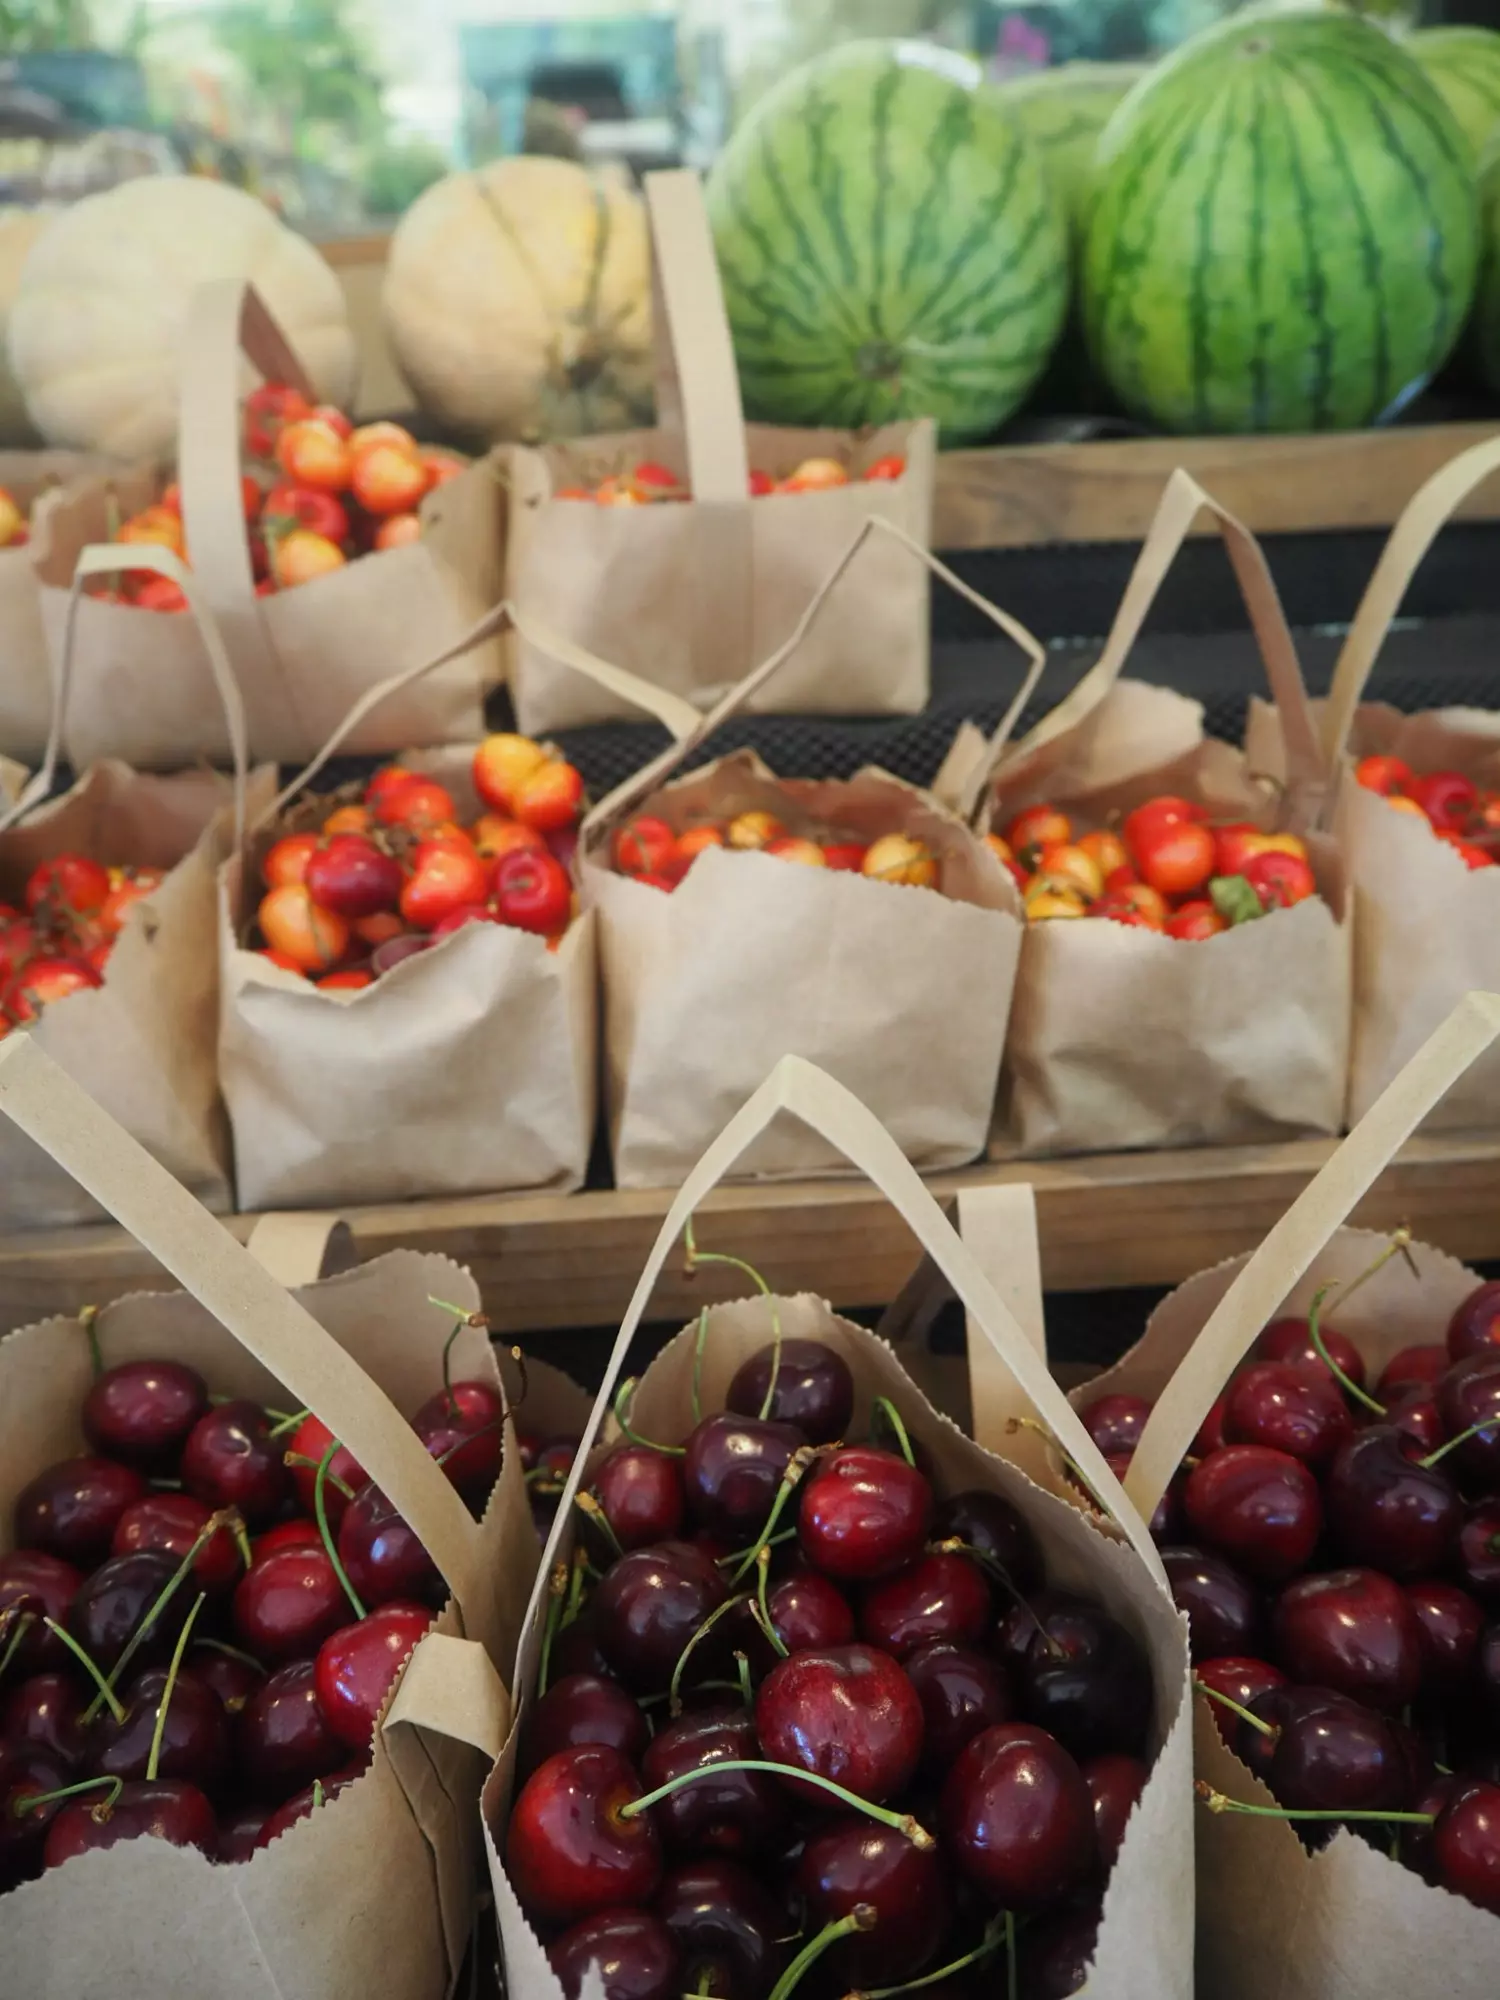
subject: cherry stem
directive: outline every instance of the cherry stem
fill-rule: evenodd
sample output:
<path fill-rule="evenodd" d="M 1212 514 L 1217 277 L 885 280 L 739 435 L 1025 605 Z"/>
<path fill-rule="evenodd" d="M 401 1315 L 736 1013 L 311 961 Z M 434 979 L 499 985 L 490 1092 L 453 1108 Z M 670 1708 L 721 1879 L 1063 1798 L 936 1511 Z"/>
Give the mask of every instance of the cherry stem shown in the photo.
<path fill-rule="evenodd" d="M 580 1490 L 574 1497 L 574 1504 L 589 1522 L 593 1524 L 612 1550 L 614 1557 L 619 1558 L 625 1553 L 604 1509 L 595 1496 L 585 1490 Z"/>
<path fill-rule="evenodd" d="M 1367 1393 L 1346 1374 L 1331 1357 L 1324 1342 L 1320 1327 L 1320 1315 L 1324 1300 L 1336 1287 L 1331 1283 L 1320 1288 L 1309 1305 L 1308 1312 L 1309 1340 L 1318 1356 L 1348 1396 L 1378 1417 L 1387 1415 L 1386 1408 Z M 1395 1252 L 1389 1248 L 1363 1276 L 1368 1277 Z"/>
<path fill-rule="evenodd" d="M 1109 1512 L 1100 1498 L 1091 1481 L 1074 1458 L 1068 1453 L 1048 1427 L 1035 1418 L 1024 1416 L 1014 1416 L 1006 1421 L 1006 1433 L 1013 1435 L 1023 1430 L 1031 1431 L 1043 1439 L 1049 1448 L 1057 1453 L 1069 1473 L 1083 1489 L 1091 1505 L 1103 1516 Z"/>
<path fill-rule="evenodd" d="M 692 1219 L 690 1214 L 684 1226 L 684 1241 L 687 1271 L 690 1276 L 702 1264 L 716 1264 L 735 1269 L 749 1277 L 769 1304 L 772 1332 L 772 1349 L 769 1377 L 759 1414 L 760 1421 L 768 1420 L 774 1400 L 779 1370 L 783 1337 L 778 1305 L 769 1285 L 761 1273 L 745 1260 L 731 1254 L 697 1250 Z M 700 1325 L 706 1330 L 706 1306 Z"/>
<path fill-rule="evenodd" d="M 322 1461 L 300 1453 L 287 1452 L 283 1456 L 283 1462 L 289 1467 L 317 1470 Z M 350 1502 L 355 1498 L 354 1490 L 339 1476 L 333 1473 L 330 1468 L 326 1476 L 328 1482 Z M 336 1442 L 333 1448 L 335 1452 L 340 1448 Z"/>
<path fill-rule="evenodd" d="M 614 1403 L 613 1414 L 617 1425 L 622 1433 L 631 1443 L 666 1455 L 685 1456 L 685 1447 L 663 1444 L 643 1437 L 632 1428 L 629 1421 L 629 1410 L 638 1385 L 638 1379 L 633 1377 L 621 1384 Z"/>
<path fill-rule="evenodd" d="M 78 1660 L 91 1679 L 116 1723 L 123 1722 L 125 1712 L 113 1689 L 96 1664 L 77 1640 L 61 1626 L 50 1618 L 44 1618 L 43 1623 L 53 1634 Z M 0 1663 L 0 1673 L 4 1664 Z"/>
<path fill-rule="evenodd" d="M 700 1779 L 735 1770 L 756 1771 L 802 1782 L 827 1793 L 850 1808 L 902 1834 L 920 1849 L 930 1849 L 936 1844 L 932 1835 L 919 1825 L 913 1816 L 885 1809 L 821 1775 L 791 1765 L 760 1759 L 718 1761 L 679 1774 L 653 1791 L 620 1807 L 620 1817 L 633 1817 L 659 1803 L 685 1786 Z"/>
<path fill-rule="evenodd" d="M 1375 1821 L 1398 1824 L 1434 1825 L 1437 1815 L 1410 1811 L 1395 1811 L 1323 1809 L 1301 1809 L 1261 1806 L 1234 1799 L 1216 1790 L 1200 1779 L 1194 1782 L 1195 1793 L 1211 1812 L 1218 1814 L 1230 1812 L 1242 1815 L 1297 1821 Z"/>
<path fill-rule="evenodd" d="M 311 1409 L 304 1409 L 285 1416 L 271 1428 L 267 1434 L 270 1439 L 276 1439 L 288 1432 L 297 1428 L 313 1414 Z M 312 1461 L 302 1461 L 307 1464 Z"/>
<path fill-rule="evenodd" d="M 757 1557 L 761 1546 L 774 1549 L 796 1539 L 797 1529 L 789 1528 L 771 1536 L 763 1542 L 759 1541 L 744 1549 L 738 1550 L 716 1559 L 717 1563 L 721 1566 L 740 1563 L 748 1557 L 753 1558 Z"/>
<path fill-rule="evenodd" d="M 53 1804 L 102 1788 L 109 1789 L 109 1796 L 97 1802 L 92 1810 L 96 1819 L 106 1819 L 119 1799 L 125 1782 L 117 1777 L 95 1777 L 49 1792 L 28 1795 L 12 1802 L 10 1809 L 15 1817 L 44 1805 Z"/>
<path fill-rule="evenodd" d="M 554 1565 L 549 1579 L 547 1612 L 541 1647 L 538 1676 L 538 1697 L 545 1695 L 549 1686 L 551 1648 L 558 1627 L 569 1580 L 567 1565 L 560 1561 Z"/>
<path fill-rule="evenodd" d="M 26 1611 L 8 1613 L 4 1623 L 15 1626 L 0 1657 L 0 1680 L 3 1678 L 27 1632 L 35 1621 L 35 1614 Z"/>
<path fill-rule="evenodd" d="M 332 1568 L 353 1609 L 356 1619 L 362 1620 L 367 1616 L 366 1608 L 354 1588 L 340 1559 L 328 1519 L 326 1505 L 326 1485 L 331 1475 L 330 1470 L 332 1459 L 342 1447 L 339 1440 L 331 1439 L 318 1465 L 314 1485 L 314 1511 L 319 1533 Z"/>
<path fill-rule="evenodd" d="M 201 1647 L 217 1652 L 261 1673 L 265 1671 L 262 1663 L 249 1653 L 223 1640 L 209 1636 L 200 1636 L 196 1642 Z"/>
<path fill-rule="evenodd" d="M 1355 1278 L 1337 1294 L 1336 1305 L 1341 1307 L 1357 1290 L 1373 1277 L 1397 1254 L 1403 1257 L 1412 1276 L 1419 1277 L 1420 1273 L 1410 1248 L 1412 1237 L 1410 1227 L 1402 1223 L 1391 1235 L 1386 1246 L 1367 1269 Z"/>
<path fill-rule="evenodd" d="M 757 1567 L 758 1571 L 756 1607 L 763 1632 L 777 1653 L 784 1658 L 789 1657 L 789 1650 L 776 1630 L 769 1611 L 767 1598 L 770 1551 L 769 1546 L 762 1546 L 757 1555 Z"/>
<path fill-rule="evenodd" d="M 145 1774 L 147 1783 L 156 1781 L 168 1709 L 177 1683 L 182 1661 L 195 1622 L 206 1600 L 206 1593 L 200 1592 L 179 1634 L 171 1659 L 159 1703 Z"/>
<path fill-rule="evenodd" d="M 1416 1463 L 1423 1469 L 1428 1469 L 1437 1464 L 1450 1453 L 1463 1444 L 1487 1431 L 1493 1430 L 1500 1421 L 1496 1416 L 1470 1426 L 1447 1441 Z"/>
<path fill-rule="evenodd" d="M 747 1710 L 754 1707 L 754 1693 L 748 1656 L 742 1651 L 736 1650 L 734 1654 L 739 1690 Z"/>
<path fill-rule="evenodd" d="M 873 1414 L 881 1416 L 895 1436 L 901 1454 L 909 1465 L 916 1469 L 916 1462 L 910 1439 L 903 1421 L 891 1400 L 883 1395 L 874 1399 Z"/>
<path fill-rule="evenodd" d="M 159 1617 L 193 1567 L 200 1552 L 221 1529 L 238 1527 L 243 1532 L 243 1524 L 236 1510 L 228 1507 L 210 1516 L 174 1573 L 134 1631 L 107 1677 L 107 1686 L 112 1690 L 118 1687 L 125 1669 L 137 1652 Z M 84 1723 L 91 1721 L 97 1713 L 103 1698 L 102 1692 L 94 1697 L 82 1719 Z"/>
<path fill-rule="evenodd" d="M 490 1320 L 481 1312 L 473 1312 L 429 1295 L 427 1302 L 455 1317 L 455 1324 L 445 1341 L 442 1353 L 442 1367 L 443 1387 L 450 1417 L 456 1420 L 461 1413 L 452 1389 L 451 1374 L 451 1350 L 459 1334 L 468 1326 L 488 1330 Z"/>
<path fill-rule="evenodd" d="M 574 1548 L 563 1626 L 570 1625 L 578 1616 L 581 1606 L 585 1576 L 591 1569 L 586 1551 L 581 1548 Z"/>
<path fill-rule="evenodd" d="M 986 1928 L 979 1944 L 959 1958 L 937 1969 L 902 1984 L 876 1989 L 860 1989 L 844 1995 L 844 2000 L 898 2000 L 898 1996 L 919 1991 L 938 1983 L 990 1957 L 1006 1940 L 1008 1921 L 1013 1928 L 1013 1919 L 1003 1915 L 994 1919 Z"/>
<path fill-rule="evenodd" d="M 314 1810 L 321 1808 L 326 1802 L 324 1788 L 321 1778 L 315 1778 L 312 1787 L 312 1806 Z"/>
<path fill-rule="evenodd" d="M 1277 1728 L 1228 1695 L 1212 1687 L 1195 1676 L 1192 1684 L 1195 1690 L 1235 1714 L 1239 1719 L 1264 1735 L 1274 1737 L 1279 1734 Z"/>
<path fill-rule="evenodd" d="M 95 1305 L 87 1305 L 79 1312 L 79 1322 L 88 1343 L 93 1376 L 97 1380 L 105 1371 L 104 1363 L 97 1330 L 97 1320 L 100 1308 Z"/>
<path fill-rule="evenodd" d="M 770 1993 L 770 2000 L 788 2000 L 805 1972 L 834 1944 L 851 1933 L 869 1931 L 875 1926 L 877 1912 L 871 1904 L 857 1904 L 847 1915 L 830 1923 L 803 1947 L 790 1963 Z M 712 1768 L 724 1769 L 723 1764 Z"/>
<path fill-rule="evenodd" d="M 961 1554 L 978 1564 L 981 1569 L 995 1577 L 1009 1594 L 1018 1608 L 1024 1610 L 1034 1626 L 1035 1631 L 1054 1658 L 1064 1657 L 1065 1649 L 1046 1629 L 1033 1607 L 1002 1565 L 992 1556 L 956 1536 L 926 1544 L 928 1552 Z"/>
<path fill-rule="evenodd" d="M 702 1363 L 709 1322 L 709 1308 L 705 1303 L 700 1312 L 695 1342 L 691 1386 L 691 1407 L 695 1427 L 702 1419 L 701 1393 L 701 1377 Z"/>
<path fill-rule="evenodd" d="M 731 1586 L 738 1585 L 754 1567 L 759 1558 L 760 1549 L 770 1545 L 777 1522 L 788 1500 L 812 1463 L 827 1447 L 802 1446 L 793 1452 L 784 1471 L 780 1485 L 759 1538 L 746 1554 L 731 1580 Z"/>
<path fill-rule="evenodd" d="M 710 1613 L 688 1639 L 676 1661 L 668 1688 L 669 1714 L 675 1719 L 683 1712 L 680 1694 L 681 1680 L 688 1658 L 703 1639 L 724 1617 L 739 1606 L 749 1602 L 748 1594 L 741 1594 L 727 1599 Z"/>

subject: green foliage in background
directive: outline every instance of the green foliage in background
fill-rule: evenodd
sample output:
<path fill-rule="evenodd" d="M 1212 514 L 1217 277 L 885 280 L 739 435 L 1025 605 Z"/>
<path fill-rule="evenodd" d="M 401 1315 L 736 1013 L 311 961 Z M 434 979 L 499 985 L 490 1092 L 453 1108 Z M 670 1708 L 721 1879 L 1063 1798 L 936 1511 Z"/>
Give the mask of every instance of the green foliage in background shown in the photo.
<path fill-rule="evenodd" d="M 292 135 L 296 151 L 317 158 L 326 150 L 327 129 L 334 126 L 351 139 L 372 143 L 385 127 L 382 106 L 383 79 L 366 54 L 370 37 L 342 0 L 234 0 L 211 14 L 217 41 L 241 66 L 252 89 L 276 109 Z"/>

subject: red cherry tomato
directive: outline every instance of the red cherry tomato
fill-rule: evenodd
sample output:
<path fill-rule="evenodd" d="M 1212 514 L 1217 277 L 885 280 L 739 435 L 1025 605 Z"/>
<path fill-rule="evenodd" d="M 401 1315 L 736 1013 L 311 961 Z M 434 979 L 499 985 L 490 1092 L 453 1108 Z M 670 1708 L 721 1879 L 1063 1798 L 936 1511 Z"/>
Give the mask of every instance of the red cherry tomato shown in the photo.
<path fill-rule="evenodd" d="M 447 789 L 433 780 L 410 774 L 407 783 L 386 786 L 371 802 L 378 823 L 389 826 L 405 826 L 417 831 L 425 831 L 452 822 L 456 812 L 454 801 Z"/>
<path fill-rule="evenodd" d="M 81 958 L 61 954 L 53 955 L 44 954 L 30 958 L 11 977 L 0 994 L 0 1008 L 15 1023 L 33 1020 L 42 1008 L 83 989 L 96 988 L 102 983 L 101 976 Z"/>
<path fill-rule="evenodd" d="M 458 908 L 483 902 L 489 889 L 489 866 L 467 842 L 462 846 L 444 840 L 420 842 L 413 858 L 413 871 L 400 893 L 400 912 L 408 924 L 419 930 L 432 930 L 443 918 Z"/>
<path fill-rule="evenodd" d="M 1208 816 L 1205 808 L 1179 796 L 1161 795 L 1145 802 L 1127 814 L 1121 830 L 1127 847 L 1139 863 L 1141 842 L 1162 827 L 1182 822 L 1204 822 Z"/>
<path fill-rule="evenodd" d="M 284 480 L 272 485 L 265 497 L 262 518 L 270 528 L 283 530 L 296 527 L 312 531 L 339 545 L 349 540 L 350 528 L 347 510 L 334 493 Z"/>
<path fill-rule="evenodd" d="M 147 867 L 129 870 L 124 877 L 110 892 L 99 912 L 99 922 L 110 938 L 118 935 L 134 905 L 157 889 L 165 878 L 165 870 Z"/>
<path fill-rule="evenodd" d="M 1288 907 L 1317 894 L 1317 885 L 1309 864 L 1301 857 L 1278 851 L 1268 851 L 1251 856 L 1240 873 L 1248 880 L 1267 909 Z"/>
<path fill-rule="evenodd" d="M 518 821 L 543 833 L 563 830 L 574 825 L 581 815 L 584 792 L 583 778 L 575 767 L 560 758 L 548 758 L 525 776 L 518 785 L 513 799 L 512 812 Z"/>
<path fill-rule="evenodd" d="M 566 928 L 572 912 L 572 887 L 567 873 L 549 853 L 536 850 L 518 850 L 500 859 L 495 868 L 494 901 L 505 923 L 545 936 L 556 935 Z"/>
<path fill-rule="evenodd" d="M 893 481 L 901 479 L 906 471 L 906 458 L 899 454 L 887 454 L 878 458 L 867 467 L 863 475 L 864 479 L 870 482 Z"/>
<path fill-rule="evenodd" d="M 153 575 L 136 586 L 133 602 L 137 608 L 160 613 L 182 613 L 188 608 L 187 599 L 180 586 L 169 578 Z"/>
<path fill-rule="evenodd" d="M 327 974 L 314 982 L 320 989 L 357 990 L 367 987 L 373 983 L 373 975 L 365 970 L 352 969 Z"/>
<path fill-rule="evenodd" d="M 861 873 L 867 848 L 864 843 L 849 841 L 823 843 L 823 854 L 826 867 L 836 872 Z"/>
<path fill-rule="evenodd" d="M 1386 796 L 1405 793 L 1411 785 L 1413 773 L 1405 761 L 1392 755 L 1372 754 L 1361 759 L 1355 767 L 1355 778 L 1361 786 Z"/>
<path fill-rule="evenodd" d="M 274 456 L 276 441 L 285 425 L 313 416 L 313 407 L 301 392 L 285 384 L 268 382 L 252 390 L 246 399 L 244 410 L 244 436 L 246 449 L 254 457 L 268 459 Z"/>
<path fill-rule="evenodd" d="M 1478 788 L 1466 775 L 1452 771 L 1440 771 L 1411 779 L 1407 793 L 1424 811 L 1435 828 L 1462 833 L 1468 826 L 1478 806 Z"/>
<path fill-rule="evenodd" d="M 23 898 L 27 911 L 34 915 L 40 910 L 58 916 L 82 914 L 102 908 L 112 891 L 108 871 L 97 862 L 76 853 L 63 853 L 39 864 L 27 880 Z"/>
<path fill-rule="evenodd" d="M 776 492 L 776 482 L 772 475 L 762 470 L 752 469 L 748 476 L 748 489 L 750 497 L 764 497 Z"/>
<path fill-rule="evenodd" d="M 1051 843 L 1068 843 L 1072 837 L 1072 824 L 1067 815 L 1048 805 L 1042 804 L 1027 809 L 1014 818 L 1006 830 L 1005 838 L 1013 853 L 1019 855 Z"/>
<path fill-rule="evenodd" d="M 1143 880 L 1162 895 L 1172 897 L 1189 895 L 1207 884 L 1215 868 L 1215 840 L 1208 827 L 1187 819 L 1155 822 L 1139 829 L 1132 844 Z"/>
<path fill-rule="evenodd" d="M 678 838 L 671 826 L 658 817 L 643 814 L 617 829 L 611 842 L 615 866 L 621 873 L 638 874 L 662 872 L 678 846 Z"/>
<path fill-rule="evenodd" d="M 1219 933 L 1228 928 L 1225 920 L 1209 901 L 1201 899 L 1185 903 L 1167 919 L 1166 928 L 1167 935 L 1186 941 L 1202 941 Z"/>

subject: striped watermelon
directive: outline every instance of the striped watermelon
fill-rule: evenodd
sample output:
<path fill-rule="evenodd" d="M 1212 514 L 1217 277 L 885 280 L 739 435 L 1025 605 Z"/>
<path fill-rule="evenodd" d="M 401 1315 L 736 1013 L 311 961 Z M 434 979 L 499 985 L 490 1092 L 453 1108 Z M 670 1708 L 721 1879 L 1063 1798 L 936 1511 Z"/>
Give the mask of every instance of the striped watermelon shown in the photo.
<path fill-rule="evenodd" d="M 1465 346 L 1465 359 L 1484 386 L 1493 393 L 1500 393 L 1500 135 L 1496 136 L 1482 162 L 1478 179 L 1482 238 L 1479 273 Z"/>
<path fill-rule="evenodd" d="M 753 110 L 717 162 L 706 191 L 747 413 L 760 421 L 853 427 L 917 415 L 934 415 L 949 443 L 988 435 L 1015 410 L 1041 372 L 1061 327 L 1069 290 L 1065 225 L 1037 149 L 980 81 L 977 67 L 924 44 L 852 43 L 786 77 Z"/>
<path fill-rule="evenodd" d="M 1500 128 L 1500 35 L 1481 27 L 1456 26 L 1420 30 L 1412 34 L 1405 44 L 1442 95 L 1470 143 L 1477 163 Z"/>
<path fill-rule="evenodd" d="M 1381 30 L 1350 14 L 1318 11 L 1240 13 L 1186 44 L 1125 98 L 1099 142 L 1097 203 L 1088 232 L 1082 275 L 1085 328 L 1094 359 L 1127 410 L 1168 430 L 1197 433 L 1355 428 L 1392 414 L 1424 385 L 1458 339 L 1475 281 L 1478 246 L 1477 207 L 1467 145 L 1453 117 L 1417 64 Z"/>
<path fill-rule="evenodd" d="M 996 86 L 997 93 L 1040 147 L 1075 234 L 1086 224 L 1092 178 L 1092 161 L 1098 138 L 1117 104 L 1149 68 L 1144 64 L 1077 61 L 1015 77 Z"/>

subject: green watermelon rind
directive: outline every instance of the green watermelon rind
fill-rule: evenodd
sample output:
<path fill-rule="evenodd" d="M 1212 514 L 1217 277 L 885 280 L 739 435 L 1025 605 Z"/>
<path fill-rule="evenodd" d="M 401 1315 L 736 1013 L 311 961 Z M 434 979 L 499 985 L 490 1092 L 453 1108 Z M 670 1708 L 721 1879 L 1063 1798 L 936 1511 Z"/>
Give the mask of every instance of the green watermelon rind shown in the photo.
<path fill-rule="evenodd" d="M 1403 44 L 1438 89 L 1472 147 L 1476 168 L 1500 129 L 1500 34 L 1482 27 L 1459 25 L 1415 30 Z"/>
<path fill-rule="evenodd" d="M 1076 61 L 1010 78 L 992 87 L 1000 100 L 1020 121 L 1042 151 L 1076 238 L 1085 226 L 1091 200 L 1093 157 L 1098 138 L 1117 105 L 1134 85 L 1151 70 L 1149 64 Z"/>

